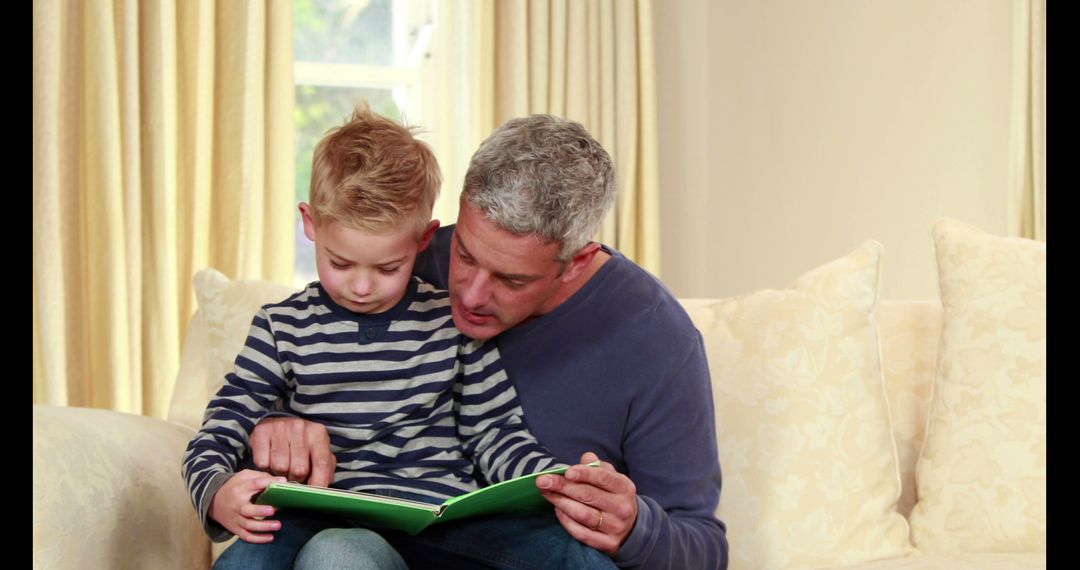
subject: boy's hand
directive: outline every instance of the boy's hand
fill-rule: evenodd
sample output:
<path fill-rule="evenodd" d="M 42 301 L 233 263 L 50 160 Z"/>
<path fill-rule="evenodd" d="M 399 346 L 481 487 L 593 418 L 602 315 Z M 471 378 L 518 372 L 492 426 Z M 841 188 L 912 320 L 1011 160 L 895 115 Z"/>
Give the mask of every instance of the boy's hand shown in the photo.
<path fill-rule="evenodd" d="M 275 520 L 262 520 L 263 517 L 272 516 L 276 510 L 274 506 L 253 504 L 251 500 L 254 495 L 262 491 L 273 481 L 284 482 L 285 477 L 275 477 L 267 473 L 245 469 L 231 477 L 214 495 L 207 515 L 244 541 L 252 543 L 267 543 L 273 540 L 273 532 L 280 529 L 281 523 Z"/>
<path fill-rule="evenodd" d="M 305 482 L 310 485 L 326 487 L 331 484 L 336 467 L 336 459 L 331 450 L 330 441 L 326 428 L 322 424 L 293 417 L 278 417 L 265 418 L 257 424 L 250 437 L 253 461 L 258 468 L 267 470 L 272 473 L 287 476 L 290 481 Z"/>

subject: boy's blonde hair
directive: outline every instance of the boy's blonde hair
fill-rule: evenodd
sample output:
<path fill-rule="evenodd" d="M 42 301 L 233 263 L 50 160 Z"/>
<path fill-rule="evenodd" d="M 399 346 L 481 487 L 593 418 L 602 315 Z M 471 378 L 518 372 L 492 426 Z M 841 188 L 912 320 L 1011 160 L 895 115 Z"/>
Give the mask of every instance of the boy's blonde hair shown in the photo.
<path fill-rule="evenodd" d="M 344 125 L 330 130 L 314 149 L 310 190 L 310 205 L 315 223 L 320 225 L 329 219 L 350 228 L 378 232 L 413 218 L 419 238 L 430 221 L 432 209 L 441 184 L 441 174 L 433 152 L 427 145 L 413 136 L 413 131 L 371 111 L 366 102 L 355 108 L 351 117 Z"/>

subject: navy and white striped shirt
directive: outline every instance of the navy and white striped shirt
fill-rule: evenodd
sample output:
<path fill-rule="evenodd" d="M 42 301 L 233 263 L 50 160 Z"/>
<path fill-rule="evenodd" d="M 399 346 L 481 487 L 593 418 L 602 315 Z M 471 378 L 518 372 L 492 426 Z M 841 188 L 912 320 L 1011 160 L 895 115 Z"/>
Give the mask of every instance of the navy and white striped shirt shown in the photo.
<path fill-rule="evenodd" d="M 396 489 L 441 499 L 472 491 L 485 482 L 496 482 L 559 465 L 525 428 L 517 395 L 500 362 L 497 347 L 462 336 L 452 322 L 448 293 L 413 277 L 402 300 L 390 310 L 377 315 L 360 315 L 336 305 L 317 281 L 282 302 L 263 306 L 255 317 L 245 344 L 225 382 L 207 407 L 202 428 L 189 445 L 183 460 L 183 473 L 205 529 L 215 541 L 232 536 L 207 515 L 213 495 L 238 468 L 248 451 L 250 433 L 260 419 L 276 411 L 325 424 L 338 463 L 332 487 L 354 490 Z"/>

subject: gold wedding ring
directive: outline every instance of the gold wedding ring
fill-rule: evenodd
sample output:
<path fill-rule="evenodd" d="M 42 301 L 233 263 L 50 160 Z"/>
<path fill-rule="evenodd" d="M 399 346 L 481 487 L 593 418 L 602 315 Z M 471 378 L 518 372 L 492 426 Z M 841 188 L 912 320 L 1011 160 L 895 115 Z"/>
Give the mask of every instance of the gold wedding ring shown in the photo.
<path fill-rule="evenodd" d="M 595 531 L 600 531 L 603 523 L 604 517 L 604 513 L 603 511 L 598 509 L 599 516 L 598 521 L 596 525 L 593 529 Z"/>

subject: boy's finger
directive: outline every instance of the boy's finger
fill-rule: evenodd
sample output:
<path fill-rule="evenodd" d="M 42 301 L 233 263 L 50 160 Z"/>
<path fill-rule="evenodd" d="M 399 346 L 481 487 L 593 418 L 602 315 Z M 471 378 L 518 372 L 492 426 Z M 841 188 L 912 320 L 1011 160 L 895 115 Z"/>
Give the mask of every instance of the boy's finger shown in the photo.
<path fill-rule="evenodd" d="M 260 517 L 267 517 L 272 516 L 276 513 L 276 508 L 270 505 L 262 505 L 251 503 L 241 505 L 240 513 L 243 517 L 252 519 Z"/>
<path fill-rule="evenodd" d="M 281 526 L 280 521 L 274 520 L 263 520 L 244 518 L 240 523 L 242 528 L 250 532 L 259 533 L 274 532 L 280 530 Z"/>
<path fill-rule="evenodd" d="M 261 533 L 263 534 L 252 533 L 241 529 L 240 532 L 236 533 L 238 537 L 246 542 L 258 544 L 263 544 L 271 542 L 274 540 L 274 534 Z"/>

